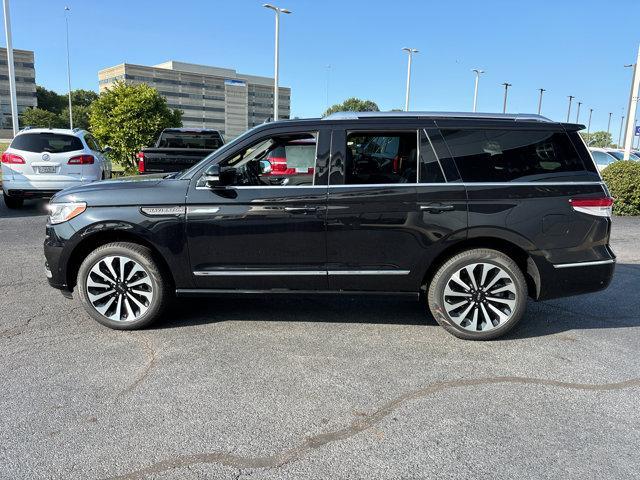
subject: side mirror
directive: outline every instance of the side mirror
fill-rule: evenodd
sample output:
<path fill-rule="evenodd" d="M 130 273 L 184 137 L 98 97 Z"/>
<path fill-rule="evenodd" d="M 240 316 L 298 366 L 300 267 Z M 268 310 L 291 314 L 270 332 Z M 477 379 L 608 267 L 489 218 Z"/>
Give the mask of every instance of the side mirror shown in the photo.
<path fill-rule="evenodd" d="M 259 162 L 260 170 L 260 174 L 270 174 L 272 171 L 272 164 L 267 160 L 262 160 Z"/>
<path fill-rule="evenodd" d="M 217 163 L 208 167 L 205 171 L 203 175 L 204 182 L 206 183 L 207 187 L 212 188 L 223 187 L 232 184 L 235 178 L 235 169 L 230 167 L 222 168 Z"/>
<path fill-rule="evenodd" d="M 112 151 L 112 148 L 109 146 L 104 146 L 102 150 L 102 153 L 108 153 Z"/>

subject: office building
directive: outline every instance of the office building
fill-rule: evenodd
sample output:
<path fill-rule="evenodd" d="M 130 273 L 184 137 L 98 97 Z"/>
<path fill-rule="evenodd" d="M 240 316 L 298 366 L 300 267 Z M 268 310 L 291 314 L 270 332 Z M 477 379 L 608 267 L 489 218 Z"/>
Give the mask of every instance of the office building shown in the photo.
<path fill-rule="evenodd" d="M 212 128 L 220 130 L 228 139 L 237 136 L 252 127 L 262 123 L 267 119 L 273 117 L 273 78 L 239 74 L 235 70 L 173 61 L 169 61 L 155 66 L 144 66 L 125 63 L 101 70 L 98 74 L 100 91 L 107 89 L 117 81 L 123 81 L 129 83 L 145 83 L 157 89 L 160 94 L 166 98 L 169 107 L 180 109 L 183 113 L 183 127 Z M 290 89 L 286 87 L 279 87 L 279 118 L 290 118 Z"/>
<path fill-rule="evenodd" d="M 13 49 L 18 112 L 21 113 L 27 108 L 37 106 L 36 91 L 34 60 L 34 52 L 25 50 Z M 5 138 L 12 137 L 12 125 L 7 54 L 6 48 L 0 48 L 0 129 L 3 130 L 2 135 Z"/>

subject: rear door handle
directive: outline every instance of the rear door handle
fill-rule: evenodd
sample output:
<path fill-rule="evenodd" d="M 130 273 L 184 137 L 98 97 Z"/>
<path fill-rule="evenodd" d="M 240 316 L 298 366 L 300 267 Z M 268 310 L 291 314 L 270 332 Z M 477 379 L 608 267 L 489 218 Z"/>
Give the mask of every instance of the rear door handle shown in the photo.
<path fill-rule="evenodd" d="M 314 213 L 319 209 L 316 207 L 284 207 L 284 211 L 291 213 L 299 213 L 297 214 L 304 213 L 302 214 L 310 213 Z"/>
<path fill-rule="evenodd" d="M 441 213 L 447 211 L 452 211 L 455 209 L 454 205 L 443 204 L 437 203 L 431 203 L 433 204 L 420 205 L 420 210 L 425 211 L 431 213 Z"/>

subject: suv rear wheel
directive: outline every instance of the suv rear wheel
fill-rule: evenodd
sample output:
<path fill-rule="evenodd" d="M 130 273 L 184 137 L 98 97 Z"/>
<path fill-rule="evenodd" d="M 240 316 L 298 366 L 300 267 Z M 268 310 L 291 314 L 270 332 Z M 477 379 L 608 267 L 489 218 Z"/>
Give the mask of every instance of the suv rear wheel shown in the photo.
<path fill-rule="evenodd" d="M 24 199 L 19 197 L 15 197 L 9 196 L 4 192 L 3 193 L 3 197 L 5 205 L 10 209 L 17 209 L 22 207 L 24 202 Z"/>
<path fill-rule="evenodd" d="M 428 292 L 428 306 L 436 321 L 450 333 L 460 338 L 472 340 L 486 340 L 499 337 L 515 326 L 524 314 L 527 300 L 527 286 L 523 273 L 512 259 L 499 251 L 488 249 L 473 249 L 458 254 L 448 260 L 438 269 L 431 282 Z"/>
<path fill-rule="evenodd" d="M 149 249 L 137 244 L 125 242 L 105 244 L 90 253 L 81 264 L 78 274 L 78 291 L 82 304 L 91 317 L 109 328 L 127 330 L 137 329 L 147 325 L 156 320 L 164 308 L 170 296 L 168 284 Z"/>

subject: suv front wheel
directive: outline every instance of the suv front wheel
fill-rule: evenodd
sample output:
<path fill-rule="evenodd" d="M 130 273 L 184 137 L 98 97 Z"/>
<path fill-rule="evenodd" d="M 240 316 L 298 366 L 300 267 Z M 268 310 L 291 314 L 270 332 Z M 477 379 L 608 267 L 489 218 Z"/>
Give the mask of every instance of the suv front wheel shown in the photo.
<path fill-rule="evenodd" d="M 527 300 L 527 285 L 522 271 L 510 257 L 498 251 L 490 249 L 473 249 L 459 253 L 444 263 L 435 273 L 428 290 L 428 302 L 429 308 L 437 322 L 449 332 L 459 338 L 473 340 L 486 340 L 499 337 L 515 326 L 524 314 Z"/>
<path fill-rule="evenodd" d="M 153 322 L 161 313 L 170 296 L 168 284 L 149 249 L 137 244 L 125 242 L 118 242 L 104 245 L 91 252 L 81 264 L 78 274 L 78 291 L 82 304 L 91 317 L 106 326 L 115 329 L 130 330 L 140 328 Z"/>

